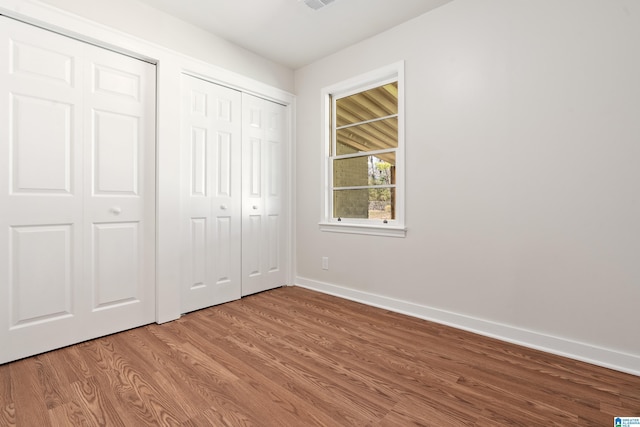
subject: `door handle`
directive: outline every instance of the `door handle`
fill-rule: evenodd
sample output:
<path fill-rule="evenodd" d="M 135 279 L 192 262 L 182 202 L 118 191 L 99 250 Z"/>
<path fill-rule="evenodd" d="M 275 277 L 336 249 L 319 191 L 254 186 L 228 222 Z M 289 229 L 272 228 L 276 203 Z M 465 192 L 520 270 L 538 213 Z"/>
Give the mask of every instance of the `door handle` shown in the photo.
<path fill-rule="evenodd" d="M 115 215 L 120 215 L 122 211 L 121 207 L 115 206 L 111 208 L 110 207 L 110 212 Z"/>
<path fill-rule="evenodd" d="M 227 210 L 227 205 L 223 205 L 225 204 L 221 205 L 220 204 L 220 209 L 223 210 Z"/>
<path fill-rule="evenodd" d="M 258 210 L 258 205 L 254 205 L 252 206 L 253 210 Z"/>

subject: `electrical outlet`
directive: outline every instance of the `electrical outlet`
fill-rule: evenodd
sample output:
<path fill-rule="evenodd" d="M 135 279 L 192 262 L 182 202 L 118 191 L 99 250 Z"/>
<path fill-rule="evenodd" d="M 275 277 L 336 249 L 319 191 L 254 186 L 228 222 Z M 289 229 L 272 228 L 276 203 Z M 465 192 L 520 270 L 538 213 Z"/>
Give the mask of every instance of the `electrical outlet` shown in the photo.
<path fill-rule="evenodd" d="M 322 257 L 322 269 L 324 270 L 328 270 L 329 268 L 329 261 L 328 257 Z"/>

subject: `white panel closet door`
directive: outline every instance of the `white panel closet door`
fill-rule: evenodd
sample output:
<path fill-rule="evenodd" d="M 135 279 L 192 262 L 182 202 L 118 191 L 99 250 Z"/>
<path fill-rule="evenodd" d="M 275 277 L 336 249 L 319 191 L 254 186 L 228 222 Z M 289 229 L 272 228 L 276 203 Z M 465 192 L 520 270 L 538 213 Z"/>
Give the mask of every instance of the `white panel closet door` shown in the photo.
<path fill-rule="evenodd" d="M 0 343 L 0 363 L 35 354 L 155 321 L 154 249 L 155 245 L 154 177 L 155 137 L 155 69 L 152 65 L 0 16 L 0 155 Z"/>
<path fill-rule="evenodd" d="M 83 306 L 90 308 L 92 334 L 99 336 L 154 322 L 155 318 L 155 66 L 105 49 L 84 45 L 84 149 L 83 168 L 84 194 L 84 284 L 90 284 L 90 301 Z"/>
<path fill-rule="evenodd" d="M 185 258 L 182 283 L 181 300 L 182 312 L 187 312 L 238 299 L 241 293 L 241 93 L 237 91 L 183 74 L 182 83 L 183 98 L 182 117 L 182 133 L 183 207 L 186 211 L 183 229 Z"/>
<path fill-rule="evenodd" d="M 288 180 L 286 162 L 286 156 L 288 140 L 288 122 L 286 112 L 286 107 L 248 94 L 242 94 L 243 115 L 243 156 L 242 247 L 242 296 L 248 295 L 281 286 L 286 284 L 287 256 L 287 228 L 285 184 Z"/>

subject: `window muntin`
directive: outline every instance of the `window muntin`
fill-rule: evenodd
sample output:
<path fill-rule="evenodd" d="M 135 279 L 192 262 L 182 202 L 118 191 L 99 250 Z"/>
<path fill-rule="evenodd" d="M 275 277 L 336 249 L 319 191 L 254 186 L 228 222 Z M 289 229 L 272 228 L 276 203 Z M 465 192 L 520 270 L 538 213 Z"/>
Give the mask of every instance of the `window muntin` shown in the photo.
<path fill-rule="evenodd" d="M 398 147 L 398 119 L 396 115 L 395 117 L 381 118 L 374 121 L 344 126 L 336 129 L 336 155 L 349 154 L 355 152 L 373 151 Z"/>

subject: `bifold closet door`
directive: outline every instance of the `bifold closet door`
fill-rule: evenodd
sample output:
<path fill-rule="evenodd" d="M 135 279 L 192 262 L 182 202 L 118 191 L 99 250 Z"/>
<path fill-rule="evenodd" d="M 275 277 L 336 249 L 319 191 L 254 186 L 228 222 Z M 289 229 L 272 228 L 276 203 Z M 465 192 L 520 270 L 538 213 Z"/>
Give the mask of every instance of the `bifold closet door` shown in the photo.
<path fill-rule="evenodd" d="M 0 237 L 0 363 L 13 360 L 122 330 L 153 322 L 155 318 L 155 67 L 150 64 L 0 16 Z"/>
<path fill-rule="evenodd" d="M 288 131 L 287 110 L 284 106 L 188 75 L 182 75 L 182 107 L 181 184 L 183 220 L 182 229 L 183 264 L 181 286 L 181 311 L 184 313 L 234 300 L 244 296 L 286 284 L 287 222 L 285 205 L 286 159 Z"/>
<path fill-rule="evenodd" d="M 182 110 L 182 205 L 185 212 L 183 226 L 183 245 L 185 257 L 181 287 L 181 312 L 187 312 L 238 299 L 241 295 L 241 103 L 240 92 L 187 75 L 182 76 L 183 105 Z"/>
<path fill-rule="evenodd" d="M 242 242 L 242 292 L 243 296 L 285 285 L 286 281 L 288 237 L 287 230 L 287 202 L 285 185 L 288 179 L 286 156 L 288 144 L 288 127 L 287 110 L 285 106 L 247 94 L 242 94 L 243 114 L 243 160 Z"/>

